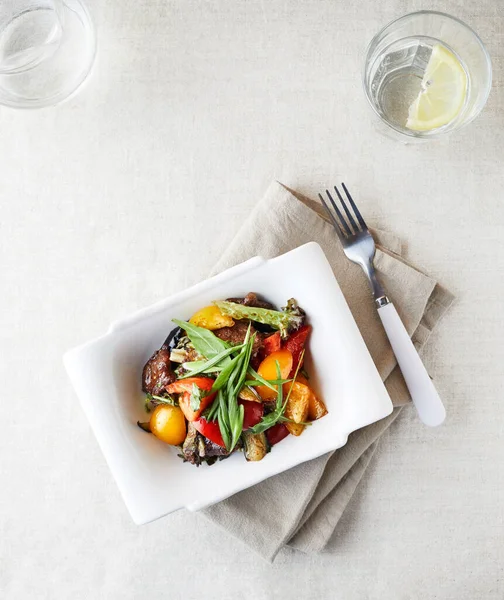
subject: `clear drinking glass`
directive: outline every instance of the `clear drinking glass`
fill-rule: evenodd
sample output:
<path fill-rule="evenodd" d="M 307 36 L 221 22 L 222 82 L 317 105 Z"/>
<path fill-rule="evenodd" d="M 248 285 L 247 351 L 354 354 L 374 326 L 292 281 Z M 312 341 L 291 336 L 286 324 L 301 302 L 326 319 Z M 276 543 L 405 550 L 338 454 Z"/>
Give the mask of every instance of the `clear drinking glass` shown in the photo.
<path fill-rule="evenodd" d="M 422 11 L 406 15 L 390 23 L 373 38 L 367 50 L 363 76 L 364 90 L 371 107 L 384 123 L 399 133 L 412 138 L 434 138 L 465 126 L 478 116 L 485 104 L 491 89 L 492 77 L 491 59 L 481 40 L 473 30 L 457 18 L 439 12 Z M 406 127 L 409 108 L 422 90 L 422 80 L 433 49 L 437 44 L 454 54 L 468 77 L 462 106 L 456 117 L 442 126 L 424 131 L 416 131 Z"/>
<path fill-rule="evenodd" d="M 0 0 L 0 103 L 17 108 L 35 108 L 55 104 L 65 99 L 76 90 L 88 75 L 94 60 L 96 45 L 94 31 L 89 13 L 81 0 Z"/>

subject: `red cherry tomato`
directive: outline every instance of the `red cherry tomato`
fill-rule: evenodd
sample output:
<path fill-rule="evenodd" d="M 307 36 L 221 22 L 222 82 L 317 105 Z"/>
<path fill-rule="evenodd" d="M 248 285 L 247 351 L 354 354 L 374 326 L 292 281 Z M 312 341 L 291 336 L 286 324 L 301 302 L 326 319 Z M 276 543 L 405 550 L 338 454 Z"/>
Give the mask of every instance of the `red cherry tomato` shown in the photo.
<path fill-rule="evenodd" d="M 239 404 L 244 405 L 244 415 L 243 430 L 248 429 L 259 423 L 262 419 L 264 412 L 264 407 L 262 402 L 247 401 L 243 400 L 239 400 Z"/>
<path fill-rule="evenodd" d="M 282 440 L 289 435 L 289 431 L 283 423 L 278 423 L 267 430 L 266 431 L 266 436 L 269 443 L 272 446 L 278 443 Z"/>
<path fill-rule="evenodd" d="M 193 422 L 193 424 L 197 431 L 210 440 L 221 447 L 226 447 L 222 437 L 218 423 L 214 421 L 207 421 L 203 418 L 200 418 Z"/>

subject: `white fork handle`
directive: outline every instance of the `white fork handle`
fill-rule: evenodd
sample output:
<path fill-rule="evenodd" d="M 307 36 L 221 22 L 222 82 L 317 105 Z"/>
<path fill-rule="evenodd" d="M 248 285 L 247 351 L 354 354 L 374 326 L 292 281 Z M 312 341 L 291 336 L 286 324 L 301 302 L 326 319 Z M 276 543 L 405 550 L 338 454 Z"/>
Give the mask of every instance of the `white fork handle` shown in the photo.
<path fill-rule="evenodd" d="M 389 303 L 377 310 L 380 317 L 416 408 L 422 422 L 429 426 L 438 426 L 445 420 L 446 412 L 442 402 L 412 341 L 393 304 Z"/>

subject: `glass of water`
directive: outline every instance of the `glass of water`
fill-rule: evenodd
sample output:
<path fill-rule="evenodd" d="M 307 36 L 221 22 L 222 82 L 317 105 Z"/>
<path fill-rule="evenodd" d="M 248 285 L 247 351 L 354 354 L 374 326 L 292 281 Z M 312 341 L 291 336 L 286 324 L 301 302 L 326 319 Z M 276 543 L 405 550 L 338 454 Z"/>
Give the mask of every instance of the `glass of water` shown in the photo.
<path fill-rule="evenodd" d="M 81 0 L 0 0 L 0 104 L 20 108 L 35 108 L 55 104 L 65 99 L 77 89 L 87 76 L 93 63 L 96 45 L 94 31 L 89 13 Z"/>
<path fill-rule="evenodd" d="M 434 138 L 465 126 L 478 116 L 485 104 L 491 89 L 492 78 L 491 59 L 480 38 L 471 28 L 456 18 L 440 12 L 422 11 L 404 16 L 390 23 L 375 36 L 368 47 L 363 76 L 365 93 L 372 108 L 385 124 L 401 134 L 413 138 Z"/>

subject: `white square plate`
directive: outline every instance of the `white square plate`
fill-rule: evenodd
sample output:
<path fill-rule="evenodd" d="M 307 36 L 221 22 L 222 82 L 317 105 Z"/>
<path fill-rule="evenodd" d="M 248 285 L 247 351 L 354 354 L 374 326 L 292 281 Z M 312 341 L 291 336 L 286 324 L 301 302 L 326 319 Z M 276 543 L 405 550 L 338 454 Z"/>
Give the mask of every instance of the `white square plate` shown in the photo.
<path fill-rule="evenodd" d="M 391 402 L 322 249 L 315 243 L 310 243 L 269 261 L 259 256 L 113 324 L 104 336 L 68 352 L 64 357 L 64 364 L 135 524 L 144 524 L 183 507 L 197 510 L 222 500 L 265 479 L 344 445 L 350 433 L 391 414 Z M 309 371 L 315 388 L 326 403 L 329 413 L 304 431 L 300 437 L 289 436 L 279 444 L 260 462 L 246 462 L 241 452 L 211 466 L 203 465 L 198 468 L 177 458 L 178 449 L 167 445 L 137 428 L 137 420 L 146 420 L 141 383 L 142 367 L 155 350 L 159 348 L 173 327 L 172 318 L 187 319 L 198 309 L 217 299 L 242 296 L 251 291 L 256 292 L 277 306 L 282 306 L 293 296 L 305 310 L 313 329 L 309 345 Z"/>

